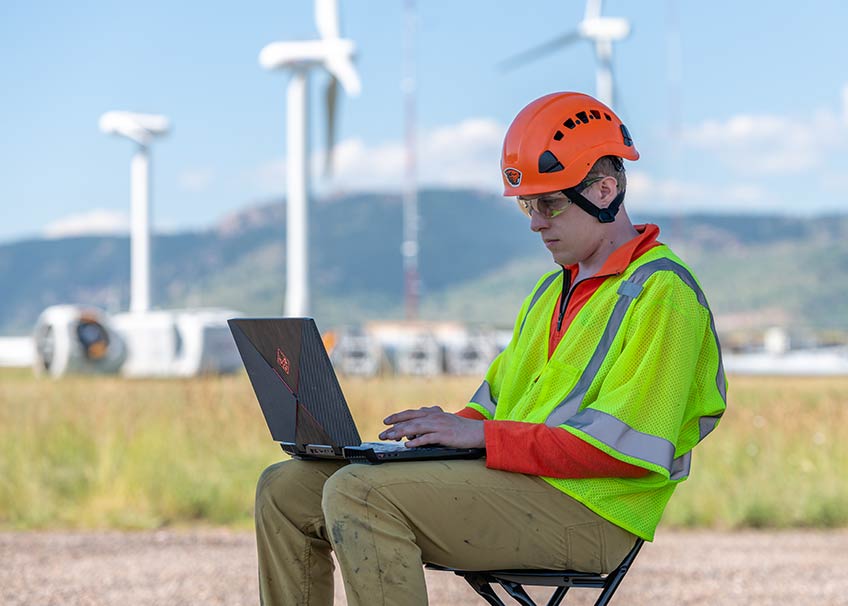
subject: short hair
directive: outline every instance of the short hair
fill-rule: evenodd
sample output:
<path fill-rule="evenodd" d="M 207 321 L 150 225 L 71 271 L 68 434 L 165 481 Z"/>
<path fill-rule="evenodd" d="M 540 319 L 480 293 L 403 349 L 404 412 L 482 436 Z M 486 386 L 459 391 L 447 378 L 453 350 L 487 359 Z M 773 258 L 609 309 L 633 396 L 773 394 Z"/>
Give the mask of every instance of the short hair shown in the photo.
<path fill-rule="evenodd" d="M 622 159 L 616 156 L 607 155 L 602 157 L 596 161 L 583 181 L 598 177 L 610 176 L 616 179 L 617 183 L 617 192 L 620 193 L 626 191 L 626 177 L 624 164 Z"/>

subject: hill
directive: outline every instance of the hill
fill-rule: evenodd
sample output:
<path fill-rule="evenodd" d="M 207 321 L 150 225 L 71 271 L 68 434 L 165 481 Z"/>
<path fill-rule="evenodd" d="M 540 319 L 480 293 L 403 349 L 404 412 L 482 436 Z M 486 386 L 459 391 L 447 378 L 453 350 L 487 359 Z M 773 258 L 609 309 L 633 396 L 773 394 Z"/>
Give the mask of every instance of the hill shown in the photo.
<path fill-rule="evenodd" d="M 681 215 L 677 216 L 635 216 L 635 220 L 659 223 L 662 237 L 696 270 L 719 319 L 720 330 L 783 323 L 818 329 L 848 329 L 848 216 L 803 219 L 774 216 Z M 521 301 L 540 274 L 553 266 L 549 256 L 512 202 L 494 195 L 468 191 L 434 190 L 420 193 L 420 270 L 422 282 L 422 316 L 431 319 L 456 319 L 477 323 L 509 325 Z M 153 243 L 153 303 L 154 307 L 228 306 L 252 315 L 280 315 L 283 306 L 285 282 L 285 211 L 283 202 L 273 202 L 229 215 L 209 230 L 155 236 Z M 318 200 L 310 209 L 310 265 L 314 315 L 322 326 L 358 323 L 365 319 L 403 317 L 403 272 L 400 252 L 402 229 L 401 200 L 398 195 L 359 194 Z M 78 237 L 52 240 L 36 239 L 0 244 L 0 334 L 27 334 L 41 309 L 55 303 L 84 302 L 112 310 L 127 309 L 129 293 L 129 239 L 125 237 Z"/>

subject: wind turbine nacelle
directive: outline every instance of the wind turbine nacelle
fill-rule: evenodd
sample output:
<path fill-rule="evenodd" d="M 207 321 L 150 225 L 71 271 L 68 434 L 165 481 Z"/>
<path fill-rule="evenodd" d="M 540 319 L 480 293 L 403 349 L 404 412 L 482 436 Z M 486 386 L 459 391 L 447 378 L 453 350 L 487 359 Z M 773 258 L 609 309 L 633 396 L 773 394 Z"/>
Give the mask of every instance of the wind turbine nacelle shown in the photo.
<path fill-rule="evenodd" d="M 283 69 L 294 66 L 317 64 L 324 64 L 331 54 L 345 54 L 349 56 L 353 55 L 355 47 L 351 40 L 343 39 L 317 40 L 286 42 L 274 42 L 267 45 L 260 51 L 259 60 L 261 65 L 266 69 Z"/>
<path fill-rule="evenodd" d="M 354 70 L 352 59 L 355 53 L 355 46 L 352 40 L 335 38 L 319 40 L 291 42 L 276 42 L 266 45 L 260 53 L 259 58 L 260 64 L 266 69 L 270 70 L 294 68 L 305 68 L 321 66 L 327 69 L 342 85 L 347 93 L 353 95 L 359 94 L 361 87 L 358 76 Z"/>
<path fill-rule="evenodd" d="M 579 25 L 579 31 L 582 36 L 593 40 L 612 41 L 618 41 L 626 38 L 629 34 L 631 29 L 629 21 L 623 18 L 605 17 L 598 17 L 584 20 Z"/>
<path fill-rule="evenodd" d="M 167 134 L 170 129 L 170 122 L 165 116 L 154 114 L 145 114 L 122 111 L 110 111 L 105 113 L 100 117 L 99 126 L 102 132 L 126 137 L 142 145 L 146 145 L 153 137 Z"/>
<path fill-rule="evenodd" d="M 35 354 L 34 369 L 36 374 L 47 374 L 53 377 L 59 377 L 69 373 L 90 374 L 109 374 L 118 372 L 126 357 L 126 350 L 123 340 L 112 328 L 106 314 L 100 310 L 92 307 L 71 305 L 59 305 L 49 307 L 42 312 L 37 321 L 34 331 Z"/>

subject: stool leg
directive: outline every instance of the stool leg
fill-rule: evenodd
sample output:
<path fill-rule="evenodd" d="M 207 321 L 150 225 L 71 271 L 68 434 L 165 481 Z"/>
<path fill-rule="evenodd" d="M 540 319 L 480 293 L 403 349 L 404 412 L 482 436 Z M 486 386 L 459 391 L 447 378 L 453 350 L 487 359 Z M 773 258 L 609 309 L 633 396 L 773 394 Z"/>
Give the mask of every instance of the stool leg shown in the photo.
<path fill-rule="evenodd" d="M 498 580 L 498 581 L 508 594 L 516 600 L 522 606 L 536 606 L 536 604 L 525 591 L 521 584 L 510 581 L 502 580 Z"/>
<path fill-rule="evenodd" d="M 594 606 L 606 606 L 622 581 L 639 552 L 644 542 L 640 537 L 636 542 L 631 550 L 616 570 L 610 573 L 604 588 Z"/>
<path fill-rule="evenodd" d="M 494 591 L 489 582 L 488 578 L 482 575 L 474 574 L 466 574 L 461 575 L 472 588 L 492 606 L 506 606 Z"/>
<path fill-rule="evenodd" d="M 594 605 L 596 606 L 605 606 L 608 604 L 619 585 L 624 575 L 621 575 L 616 578 L 608 585 L 603 589 Z"/>
<path fill-rule="evenodd" d="M 546 606 L 559 606 L 564 598 L 569 588 L 568 586 L 562 586 L 557 588 L 551 596 Z"/>

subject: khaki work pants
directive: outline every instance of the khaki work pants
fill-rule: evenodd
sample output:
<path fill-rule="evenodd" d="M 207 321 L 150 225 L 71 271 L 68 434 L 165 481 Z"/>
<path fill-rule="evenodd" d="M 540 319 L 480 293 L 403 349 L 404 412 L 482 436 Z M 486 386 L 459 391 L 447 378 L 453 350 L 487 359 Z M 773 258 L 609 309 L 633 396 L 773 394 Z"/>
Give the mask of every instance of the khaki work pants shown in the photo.
<path fill-rule="evenodd" d="M 303 606 L 331 605 L 333 601 L 333 550 L 340 565 L 349 604 L 392 606 L 428 604 L 422 562 L 467 569 L 545 568 L 607 572 L 616 566 L 637 540 L 634 535 L 605 520 L 537 477 L 485 468 L 485 460 L 462 460 L 390 463 L 376 466 L 335 462 L 290 460 L 273 465 L 262 474 L 257 489 L 255 512 L 261 601 L 268 606 L 296 605 Z"/>

